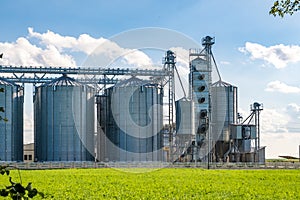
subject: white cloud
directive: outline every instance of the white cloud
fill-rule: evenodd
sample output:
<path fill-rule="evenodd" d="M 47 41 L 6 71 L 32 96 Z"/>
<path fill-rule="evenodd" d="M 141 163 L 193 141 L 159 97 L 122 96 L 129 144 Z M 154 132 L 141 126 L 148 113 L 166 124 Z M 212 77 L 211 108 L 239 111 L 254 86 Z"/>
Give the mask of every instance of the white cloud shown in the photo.
<path fill-rule="evenodd" d="M 300 132 L 300 105 L 299 105 L 295 103 L 291 103 L 286 107 L 285 111 L 288 115 L 289 116 L 288 128 L 289 132 Z"/>
<path fill-rule="evenodd" d="M 137 67 L 148 66 L 152 65 L 152 61 L 150 57 L 149 57 L 144 53 L 142 51 L 134 50 L 126 50 L 124 49 L 125 53 L 126 52 L 124 56 L 122 57 L 126 60 L 127 64 L 136 66 Z"/>
<path fill-rule="evenodd" d="M 28 28 L 28 33 L 27 37 L 20 37 L 15 42 L 9 43 L 0 43 L 0 48 L 4 55 L 3 59 L 0 60 L 0 65 L 8 65 L 39 66 L 50 66 L 73 67 L 77 66 L 76 60 L 72 53 L 77 52 L 82 53 L 88 56 L 86 64 L 92 63 L 96 66 L 104 67 L 114 62 L 121 57 L 124 61 L 123 65 L 129 65 L 137 67 L 148 65 L 152 65 L 152 61 L 150 57 L 142 51 L 134 49 L 128 49 L 120 47 L 119 45 L 107 39 L 101 38 L 94 38 L 86 34 L 81 34 L 79 37 L 63 36 L 48 30 L 46 33 L 41 33 L 35 32 L 33 28 Z"/>
<path fill-rule="evenodd" d="M 75 66 L 76 64 L 74 59 L 72 56 L 59 52 L 57 48 L 52 45 L 48 45 L 48 47 L 44 49 L 33 44 L 30 41 L 23 37 L 19 37 L 16 42 L 10 43 L 0 43 L 0 50 L 4 53 L 3 57 L 4 58 L 0 60 L 0 64 L 5 65 L 14 65 L 37 66 Z"/>
<path fill-rule="evenodd" d="M 299 119 L 295 118 L 296 116 L 300 117 L 300 106 L 293 103 L 288 105 L 285 109 L 277 110 L 279 109 L 264 109 L 261 114 L 261 146 L 266 146 L 266 158 L 277 158 L 281 155 L 298 156 L 298 147 L 300 143 L 300 126 Z"/>
<path fill-rule="evenodd" d="M 227 65 L 232 64 L 230 62 L 226 61 L 220 61 L 220 64 L 225 65 Z"/>
<path fill-rule="evenodd" d="M 300 93 L 300 87 L 292 86 L 290 86 L 284 83 L 277 80 L 278 81 L 273 81 L 267 84 L 267 89 L 266 87 L 265 91 L 272 92 L 276 92 L 287 93 L 285 94 L 290 93 Z"/>
<path fill-rule="evenodd" d="M 251 55 L 251 59 L 255 60 L 258 59 L 264 60 L 273 65 L 278 69 L 286 67 L 288 63 L 295 63 L 300 61 L 300 46 L 292 45 L 285 45 L 281 44 L 268 47 L 266 47 L 262 45 L 256 43 L 246 42 L 245 47 L 239 48 L 239 52 L 240 51 L 244 53 L 248 53 Z"/>
<path fill-rule="evenodd" d="M 298 132 L 299 134 L 299 139 L 300 137 L 300 105 L 299 105 L 295 103 L 289 103 L 285 108 L 279 109 L 272 109 L 264 108 L 264 109 L 261 113 L 261 128 L 262 132 L 273 133 L 288 133 L 286 132 L 293 133 Z"/>
<path fill-rule="evenodd" d="M 270 109 L 264 108 L 264 109 L 261 113 L 261 130 L 262 132 L 273 133 L 283 133 L 288 132 L 287 123 L 288 125 L 288 119 L 287 114 L 283 111 L 285 110 L 280 110 Z"/>
<path fill-rule="evenodd" d="M 55 47 L 61 52 L 65 50 L 67 50 L 79 52 L 84 52 L 85 54 L 89 54 L 93 52 L 95 48 L 99 46 L 102 43 L 106 41 L 107 40 L 103 38 L 99 38 L 97 39 L 92 37 L 87 34 L 82 34 L 77 38 L 69 36 L 63 36 L 61 35 L 48 30 L 46 33 L 40 33 L 34 32 L 33 28 L 28 28 L 29 35 L 27 36 L 30 38 L 34 38 L 39 39 L 40 43 L 46 45 L 46 46 L 50 45 Z"/>
<path fill-rule="evenodd" d="M 300 106 L 295 103 L 292 103 L 288 104 L 288 105 L 286 109 L 288 113 L 294 117 L 298 118 L 300 114 Z"/>
<path fill-rule="evenodd" d="M 143 52 L 139 50 L 123 48 L 114 42 L 104 38 L 94 38 L 86 34 L 82 34 L 77 38 L 69 36 L 63 36 L 48 30 L 46 33 L 40 33 L 34 32 L 33 28 L 28 28 L 29 34 L 28 38 L 34 38 L 39 39 L 40 43 L 46 46 L 50 45 L 55 47 L 61 52 L 67 51 L 76 52 L 83 52 L 87 55 L 91 56 L 93 61 L 94 65 L 101 66 L 105 66 L 113 64 L 117 60 L 121 58 L 124 60 L 123 65 L 132 65 L 138 67 L 148 65 L 152 65 L 151 59 Z M 87 58 L 86 64 L 89 64 L 90 58 Z M 93 58 L 96 57 L 96 60 Z"/>
<path fill-rule="evenodd" d="M 280 134 L 268 133 L 263 132 L 261 135 L 261 146 L 266 146 L 266 158 L 278 158 L 278 156 L 287 156 L 285 155 L 298 157 L 299 156 L 298 151 L 298 147 L 300 143 L 300 133 L 284 133 Z"/>

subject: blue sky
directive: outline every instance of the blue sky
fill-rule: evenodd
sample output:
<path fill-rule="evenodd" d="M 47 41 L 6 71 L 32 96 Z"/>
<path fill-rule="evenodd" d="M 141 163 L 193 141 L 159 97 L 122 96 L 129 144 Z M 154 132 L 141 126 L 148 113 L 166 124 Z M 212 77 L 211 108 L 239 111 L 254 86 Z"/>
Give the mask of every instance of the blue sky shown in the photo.
<path fill-rule="evenodd" d="M 267 157 L 275 157 L 286 154 L 296 156 L 300 142 L 300 81 L 299 77 L 300 71 L 300 28 L 299 23 L 300 13 L 282 18 L 270 16 L 268 12 L 273 2 L 272 0 L 244 0 L 238 1 L 234 0 L 222 1 L 213 0 L 209 1 L 200 0 L 196 1 L 154 1 L 118 1 L 112 0 L 108 1 L 96 0 L 79 1 L 63 0 L 44 1 L 32 0 L 23 1 L 19 0 L 13 1 L 1 0 L 0 52 L 4 51 L 5 55 L 10 55 L 11 59 L 6 57 L 2 60 L 0 64 L 5 64 L 16 61 L 12 58 L 23 52 L 20 48 L 26 46 L 36 50 L 36 54 L 31 53 L 25 58 L 34 60 L 38 53 L 53 52 L 53 48 L 66 62 L 80 65 L 87 53 L 80 43 L 76 43 L 78 50 L 58 44 L 52 45 L 49 39 L 53 34 L 57 34 L 63 38 L 68 37 L 75 41 L 79 41 L 79 36 L 85 33 L 89 41 L 99 41 L 103 39 L 108 39 L 122 32 L 137 28 L 150 27 L 159 27 L 174 30 L 184 34 L 194 40 L 200 42 L 201 38 L 207 35 L 215 37 L 216 41 L 213 50 L 223 80 L 233 84 L 239 87 L 239 109 L 245 115 L 249 115 L 249 105 L 255 101 L 264 103 L 264 107 L 262 123 L 262 145 L 267 145 Z M 10 43 L 20 51 L 12 52 L 6 52 L 12 50 L 8 48 Z M 19 38 L 24 38 L 22 45 L 17 46 Z M 47 31 L 54 33 L 46 35 Z M 45 60 L 51 61 L 51 58 L 45 58 Z M 28 31 L 30 26 L 33 32 Z M 27 39 L 29 44 L 24 45 Z M 69 43 L 74 46 L 74 41 Z"/>

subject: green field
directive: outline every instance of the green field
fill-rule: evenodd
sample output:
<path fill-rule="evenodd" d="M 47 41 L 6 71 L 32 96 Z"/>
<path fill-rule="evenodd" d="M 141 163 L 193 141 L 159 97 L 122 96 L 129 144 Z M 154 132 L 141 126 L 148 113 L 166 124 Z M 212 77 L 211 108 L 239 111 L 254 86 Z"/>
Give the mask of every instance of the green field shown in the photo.
<path fill-rule="evenodd" d="M 181 169 L 161 169 L 145 173 L 131 173 L 113 169 L 104 168 L 102 169 L 76 169 L 54 170 L 22 170 L 21 173 L 24 185 L 30 182 L 40 191 L 44 192 L 47 199 L 56 199 L 60 200 L 69 199 L 80 199 L 84 200 L 93 199 L 163 199 L 213 199 L 211 200 L 220 199 L 277 199 L 300 199 L 300 170 L 209 170 L 189 168 Z M 1 189 L 6 185 L 8 181 L 7 176 L 0 176 Z M 18 175 L 16 170 L 10 171 L 14 181 L 18 181 Z M 36 197 L 33 199 L 38 199 L 41 197 Z"/>

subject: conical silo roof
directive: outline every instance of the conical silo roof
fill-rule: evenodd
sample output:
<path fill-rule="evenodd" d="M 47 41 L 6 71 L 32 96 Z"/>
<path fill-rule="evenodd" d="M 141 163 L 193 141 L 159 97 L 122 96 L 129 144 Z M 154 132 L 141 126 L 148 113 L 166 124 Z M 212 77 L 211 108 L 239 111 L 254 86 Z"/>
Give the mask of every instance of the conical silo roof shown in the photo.
<path fill-rule="evenodd" d="M 227 87 L 231 86 L 235 87 L 235 86 L 229 83 L 225 82 L 221 80 L 220 80 L 216 82 L 211 85 L 213 87 Z"/>
<path fill-rule="evenodd" d="M 115 87 L 129 87 L 146 85 L 152 83 L 149 81 L 144 80 L 134 77 L 132 77 L 128 79 L 120 82 L 115 85 Z"/>
<path fill-rule="evenodd" d="M 62 74 L 64 75 L 54 80 L 49 83 L 45 84 L 45 86 L 80 86 L 82 85 L 73 78 L 69 77 L 65 74 Z"/>

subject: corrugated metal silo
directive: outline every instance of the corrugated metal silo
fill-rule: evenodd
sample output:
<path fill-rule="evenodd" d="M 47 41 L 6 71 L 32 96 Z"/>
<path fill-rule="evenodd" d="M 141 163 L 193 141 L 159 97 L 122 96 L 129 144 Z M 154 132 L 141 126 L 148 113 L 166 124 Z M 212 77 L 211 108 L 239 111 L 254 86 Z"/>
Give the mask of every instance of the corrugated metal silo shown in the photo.
<path fill-rule="evenodd" d="M 3 88 L 4 92 L 0 92 L 0 106 L 3 107 L 5 112 L 1 113 L 1 118 L 6 118 L 9 120 L 5 123 L 2 119 L 0 122 L 0 161 L 23 161 L 23 111 L 24 93 L 24 89 L 20 86 L 1 78 L 0 81 L 0 88 Z"/>
<path fill-rule="evenodd" d="M 194 102 L 191 100 L 186 99 L 188 98 L 183 98 L 176 101 L 175 100 L 176 114 L 176 136 L 175 138 L 176 152 L 174 152 L 176 158 L 183 157 L 183 155 L 187 155 L 187 154 L 191 155 L 192 151 L 191 151 L 193 140 L 195 140 L 195 124 L 194 119 L 195 121 L 194 114 Z M 191 156 L 185 156 L 185 159 L 188 161 L 192 160 Z"/>
<path fill-rule="evenodd" d="M 98 150 L 99 160 L 104 161 L 132 161 L 136 162 L 145 161 L 162 161 L 162 152 L 163 140 L 162 136 L 163 120 L 163 114 L 162 105 L 163 95 L 160 87 L 156 84 L 133 77 L 105 90 L 105 95 L 97 97 L 98 115 L 99 128 L 98 131 L 99 141 Z"/>
<path fill-rule="evenodd" d="M 65 75 L 64 75 L 50 83 L 37 87 L 34 102 L 35 116 L 35 158 L 39 161 L 94 161 L 94 101 L 94 88 L 89 86 L 80 84 L 73 79 Z"/>
<path fill-rule="evenodd" d="M 212 84 L 211 91 L 211 103 L 212 101 L 211 110 L 212 110 L 211 121 L 212 126 L 211 137 L 215 142 L 215 149 L 214 147 L 215 155 L 215 161 L 226 161 L 226 155 L 230 149 L 230 124 L 235 124 L 237 121 L 237 87 L 219 80 L 218 82 Z"/>
<path fill-rule="evenodd" d="M 229 141 L 230 134 L 229 125 L 231 124 L 235 124 L 237 121 L 237 87 L 222 81 L 219 81 L 213 84 L 212 85 L 211 89 L 212 109 L 212 135 L 214 136 L 218 136 L 220 137 L 214 139 L 224 141 Z"/>
<path fill-rule="evenodd" d="M 194 123 L 195 125 L 194 118 L 194 102 L 185 98 L 183 98 L 175 102 L 176 112 L 176 134 L 185 135 L 195 135 L 195 128 Z"/>

